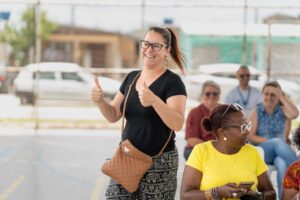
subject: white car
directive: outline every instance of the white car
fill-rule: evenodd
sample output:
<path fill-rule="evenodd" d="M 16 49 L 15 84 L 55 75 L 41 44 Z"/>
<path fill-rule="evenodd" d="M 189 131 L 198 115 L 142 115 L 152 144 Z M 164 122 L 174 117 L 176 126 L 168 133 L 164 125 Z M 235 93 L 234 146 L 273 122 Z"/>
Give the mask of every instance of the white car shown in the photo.
<path fill-rule="evenodd" d="M 83 68 L 78 65 L 73 63 L 53 62 L 49 62 L 47 63 L 29 64 L 22 69 L 14 81 L 14 87 L 15 95 L 19 97 L 21 104 L 34 104 L 36 95 L 41 100 L 60 100 L 81 101 L 90 102 L 90 93 L 94 84 L 94 75 L 83 70 Z M 102 76 L 98 78 L 106 97 L 111 99 L 118 91 L 121 83 L 119 81 Z M 37 79 L 37 74 L 39 74 L 39 79 Z"/>
<path fill-rule="evenodd" d="M 185 83 L 187 92 L 189 98 L 200 101 L 201 95 L 201 90 L 203 83 L 207 80 L 212 80 L 219 84 L 221 89 L 221 95 L 220 100 L 223 101 L 225 96 L 230 90 L 238 85 L 238 80 L 235 78 L 236 72 L 240 66 L 240 64 L 233 64 L 230 63 L 226 64 L 218 64 L 202 65 L 198 67 L 196 73 L 185 76 L 183 79 Z M 300 103 L 300 85 L 294 82 L 286 80 L 280 79 L 274 79 L 280 84 L 284 92 L 286 92 L 293 101 L 298 104 Z M 255 87 L 260 90 L 265 83 L 266 77 L 263 72 L 258 71 L 254 66 L 248 66 L 250 71 L 251 76 L 250 85 Z"/>

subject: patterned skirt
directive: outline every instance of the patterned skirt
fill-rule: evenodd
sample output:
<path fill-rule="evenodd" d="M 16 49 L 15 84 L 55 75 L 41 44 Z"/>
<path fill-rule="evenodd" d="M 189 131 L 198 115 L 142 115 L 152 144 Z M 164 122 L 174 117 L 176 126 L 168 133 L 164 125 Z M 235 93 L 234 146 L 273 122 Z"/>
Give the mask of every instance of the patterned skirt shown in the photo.
<path fill-rule="evenodd" d="M 152 167 L 148 170 L 141 180 L 137 191 L 133 193 L 130 193 L 119 184 L 115 180 L 111 179 L 106 191 L 105 195 L 108 200 L 169 200 L 173 200 L 175 197 L 177 185 L 178 154 L 176 147 L 174 150 L 167 152 L 163 153 L 159 156 L 153 156 L 153 163 Z"/>

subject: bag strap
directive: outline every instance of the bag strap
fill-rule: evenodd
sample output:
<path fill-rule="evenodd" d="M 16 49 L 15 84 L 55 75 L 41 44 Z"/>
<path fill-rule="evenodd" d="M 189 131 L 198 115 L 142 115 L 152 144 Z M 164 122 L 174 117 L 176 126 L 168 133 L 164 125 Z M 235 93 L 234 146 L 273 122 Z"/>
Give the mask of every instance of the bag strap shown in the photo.
<path fill-rule="evenodd" d="M 125 116 L 125 112 L 126 108 L 129 95 L 130 92 L 134 83 L 137 79 L 139 76 L 141 72 L 141 70 L 135 77 L 132 82 L 129 86 L 128 92 L 127 92 L 124 103 L 123 107 L 122 116 L 122 128 L 121 132 L 123 135 L 124 131 L 124 126 Z"/>
<path fill-rule="evenodd" d="M 130 91 L 131 91 L 132 87 L 137 79 L 141 73 L 141 70 L 135 77 L 132 82 L 129 86 L 128 92 L 127 92 L 124 103 L 123 107 L 122 120 L 122 128 L 121 132 L 122 134 L 123 135 L 125 127 L 124 126 L 125 116 L 125 112 L 126 108 L 129 95 Z M 172 134 L 172 132 L 174 131 L 170 130 L 169 138 L 168 139 L 160 151 L 158 155 L 161 155 L 165 149 L 171 138 Z"/>

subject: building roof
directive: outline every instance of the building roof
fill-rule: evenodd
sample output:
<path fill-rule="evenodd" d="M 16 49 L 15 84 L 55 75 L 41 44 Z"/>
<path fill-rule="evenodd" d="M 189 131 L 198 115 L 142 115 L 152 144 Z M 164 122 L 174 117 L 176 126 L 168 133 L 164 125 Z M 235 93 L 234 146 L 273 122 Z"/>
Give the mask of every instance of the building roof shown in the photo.
<path fill-rule="evenodd" d="M 101 30 L 88 28 L 82 27 L 78 27 L 70 25 L 59 25 L 55 33 L 72 34 L 102 34 L 107 34 L 112 35 L 110 34 L 115 34 L 117 33 L 105 31 Z"/>

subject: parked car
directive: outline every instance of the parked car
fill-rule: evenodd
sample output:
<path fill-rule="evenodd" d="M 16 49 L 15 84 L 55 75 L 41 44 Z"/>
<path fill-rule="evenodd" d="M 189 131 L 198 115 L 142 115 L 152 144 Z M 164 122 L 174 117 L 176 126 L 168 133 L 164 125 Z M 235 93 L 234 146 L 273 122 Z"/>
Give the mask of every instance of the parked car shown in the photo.
<path fill-rule="evenodd" d="M 230 63 L 226 64 L 220 64 L 200 65 L 196 70 L 196 74 L 189 74 L 183 78 L 187 89 L 188 97 L 195 100 L 200 100 L 201 91 L 202 85 L 206 80 L 212 80 L 219 84 L 221 88 L 221 101 L 223 101 L 226 94 L 234 87 L 238 86 L 238 80 L 235 78 L 236 72 L 240 66 L 240 64 L 235 64 Z M 273 79 L 278 81 L 282 88 L 289 96 L 295 103 L 300 103 L 300 85 L 294 82 L 282 79 Z M 251 74 L 250 81 L 250 85 L 255 87 L 260 90 L 265 83 L 266 79 L 265 73 L 257 70 L 254 66 L 248 66 Z"/>
<path fill-rule="evenodd" d="M 94 75 L 83 70 L 83 68 L 76 64 L 71 63 L 50 62 L 46 63 L 30 64 L 22 69 L 14 81 L 14 89 L 15 95 L 19 97 L 21 104 L 35 104 L 35 97 L 38 93 L 38 98 L 41 100 L 59 100 L 82 101 L 90 101 L 90 94 L 91 90 L 94 85 Z M 115 94 L 119 91 L 120 83 L 119 81 L 106 77 L 102 76 L 98 78 L 106 97 L 112 99 Z M 38 73 L 39 75 L 39 79 L 37 79 Z"/>

